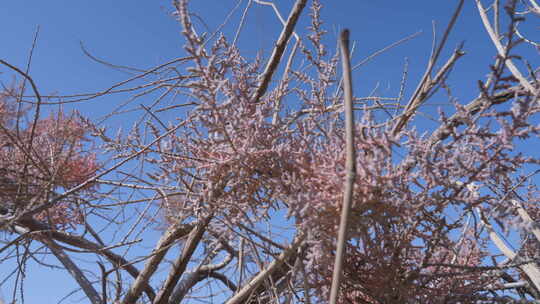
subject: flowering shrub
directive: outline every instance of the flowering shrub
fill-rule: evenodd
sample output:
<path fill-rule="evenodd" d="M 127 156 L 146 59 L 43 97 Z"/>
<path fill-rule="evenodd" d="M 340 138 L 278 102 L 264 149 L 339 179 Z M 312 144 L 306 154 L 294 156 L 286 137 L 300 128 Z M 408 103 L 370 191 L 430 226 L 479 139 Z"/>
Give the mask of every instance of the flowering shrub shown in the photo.
<path fill-rule="evenodd" d="M 76 112 L 69 116 L 61 112 L 25 125 L 27 119 L 22 111 L 17 112 L 14 99 L 4 94 L 0 101 L 0 118 L 1 124 L 0 140 L 3 144 L 0 150 L 0 164 L 2 175 L 1 194 L 4 206 L 16 214 L 58 196 L 57 191 L 66 190 L 82 183 L 93 176 L 98 171 L 98 164 L 95 153 L 86 151 L 85 144 L 88 140 L 87 135 L 88 129 L 78 117 Z M 36 215 L 34 218 L 59 226 L 83 223 L 83 214 L 76 202 L 75 198 L 67 197 L 60 200 L 51 208 Z M 96 186 L 91 184 L 86 190 L 90 191 Z"/>
<path fill-rule="evenodd" d="M 538 159 L 514 152 L 514 141 L 537 136 L 539 129 L 533 122 L 539 109 L 536 96 L 517 98 L 513 106 L 503 111 L 490 107 L 498 101 L 486 95 L 483 107 L 474 112 L 456 103 L 456 113 L 451 117 L 441 112 L 441 127 L 432 134 L 420 135 L 411 128 L 395 132 L 392 123 L 382 124 L 375 119 L 371 110 L 365 110 L 362 121 L 356 125 L 356 175 L 350 231 L 346 258 L 342 301 L 349 303 L 408 303 L 428 301 L 454 303 L 483 299 L 495 280 L 485 275 L 488 237 L 477 234 L 466 222 L 476 209 L 485 212 L 496 210 L 493 218 L 502 220 L 510 207 L 496 192 L 478 192 L 478 185 L 499 185 L 512 188 L 511 175 L 528 165 L 538 164 Z M 345 142 L 343 124 L 338 113 L 339 97 L 334 94 L 339 78 L 336 57 L 328 57 L 320 41 L 324 32 L 318 19 L 320 6 L 316 0 L 313 6 L 312 34 L 307 38 L 314 44 L 315 54 L 306 46 L 302 46 L 306 58 L 317 70 L 315 77 L 305 71 L 293 71 L 259 102 L 252 99 L 257 88 L 258 62 L 251 64 L 222 35 L 207 54 L 201 48 L 202 42 L 196 39 L 186 13 L 178 10 L 188 43 L 185 49 L 197 59 L 189 70 L 195 76 L 187 85 L 197 105 L 189 114 L 182 129 L 168 140 L 167 149 L 156 162 L 166 180 L 178 181 L 186 196 L 168 205 L 170 214 L 184 214 L 204 209 L 208 213 L 218 212 L 232 224 L 258 221 L 273 215 L 272 210 L 285 210 L 297 229 L 308 234 L 306 255 L 304 261 L 309 280 L 319 299 L 328 298 L 345 177 Z M 294 112 L 281 111 L 278 118 L 274 118 L 277 101 L 294 94 L 302 103 L 301 110 Z M 509 87 L 501 77 L 497 88 Z"/>
<path fill-rule="evenodd" d="M 63 102 L 78 102 L 108 94 L 134 92 L 133 100 L 159 90 L 164 92 L 149 105 L 140 104 L 142 115 L 126 137 L 120 130 L 113 139 L 105 127 L 96 127 L 76 113 L 25 118 L 37 106 L 22 110 L 10 97 L 18 94 L 6 92 L 0 103 L 0 195 L 4 202 L 0 222 L 4 225 L 5 209 L 19 215 L 37 209 L 31 217 L 10 219 L 15 232 L 28 233 L 51 251 L 75 279 L 92 303 L 180 303 L 192 296 L 228 303 L 326 303 L 329 298 L 347 177 L 345 123 L 342 118 L 344 93 L 338 54 L 332 54 L 324 43 L 326 31 L 321 20 L 321 1 L 312 0 L 308 35 L 294 28 L 307 0 L 296 0 L 270 58 L 249 58 L 236 47 L 237 39 L 251 5 L 276 6 L 268 1 L 249 1 L 234 41 L 219 31 L 211 35 L 199 35 L 186 1 L 174 1 L 175 13 L 183 32 L 186 56 L 152 68 L 96 94 L 64 96 Z M 522 21 L 517 1 L 507 1 L 508 30 L 507 34 L 493 33 L 481 1 L 476 1 L 482 20 L 498 51 L 487 81 L 481 81 L 472 101 L 462 104 L 450 95 L 451 110 L 439 111 L 437 127 L 417 125 L 414 116 L 440 88 L 448 89 L 447 76 L 464 52 L 458 47 L 440 68 L 438 59 L 464 2 L 460 2 L 440 42 L 436 44 L 426 72 L 405 106 L 400 103 L 402 98 L 356 97 L 354 133 L 355 173 L 341 284 L 338 303 L 510 303 L 515 300 L 540 300 L 540 270 L 537 251 L 540 240 L 538 197 L 534 182 L 540 158 L 522 145 L 536 144 L 540 129 L 537 71 L 533 67 L 525 78 L 512 62 L 521 59 L 513 54 L 521 39 L 517 30 Z M 100 256 L 88 268 L 101 279 L 101 292 L 55 242 Z M 109 161 L 102 169 L 90 147 L 99 143 Z M 84 234 L 66 233 L 64 229 L 84 222 Z M 162 234 L 154 246 L 152 237 L 156 226 Z M 158 78 L 146 83 L 123 87 L 151 77 Z M 94 194 L 99 184 L 105 186 L 104 194 Z M 219 300 L 215 300 L 215 284 L 221 287 Z M 527 6 L 527 13 L 536 12 L 534 3 Z M 103 120 L 112 119 L 122 111 L 118 110 Z M 122 277 L 125 271 L 133 280 Z"/>

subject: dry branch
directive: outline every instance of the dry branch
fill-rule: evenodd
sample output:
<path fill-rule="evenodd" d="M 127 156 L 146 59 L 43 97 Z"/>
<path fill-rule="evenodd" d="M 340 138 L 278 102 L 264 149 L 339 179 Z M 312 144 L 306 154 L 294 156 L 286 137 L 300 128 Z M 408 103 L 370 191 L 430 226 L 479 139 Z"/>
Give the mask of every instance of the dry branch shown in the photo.
<path fill-rule="evenodd" d="M 355 128 L 353 106 L 353 97 L 350 60 L 349 47 L 349 30 L 345 29 L 340 36 L 340 47 L 342 63 L 344 87 L 344 108 L 346 124 L 346 179 L 345 183 L 341 216 L 337 244 L 337 248 L 331 287 L 330 303 L 335 304 L 338 300 L 338 295 L 343 268 L 343 260 L 346 249 L 349 215 L 352 204 L 353 196 L 354 184 L 356 176 L 356 162 L 355 143 L 354 139 L 355 133 Z"/>
<path fill-rule="evenodd" d="M 132 277 L 136 278 L 139 276 L 139 272 L 131 263 L 121 256 L 114 253 L 105 247 L 94 243 L 79 236 L 56 230 L 52 230 L 46 225 L 34 220 L 29 220 L 27 219 L 21 222 L 22 231 L 29 230 L 30 235 L 39 234 L 37 235 L 43 234 L 48 236 L 59 242 L 92 252 L 94 252 L 105 257 L 116 267 L 125 269 Z M 144 287 L 144 291 L 150 299 L 154 299 L 155 293 L 147 283 Z"/>
<path fill-rule="evenodd" d="M 196 248 L 199 244 L 208 225 L 212 217 L 207 217 L 197 223 L 188 236 L 181 253 L 173 265 L 169 274 L 161 289 L 158 293 L 153 303 L 156 304 L 164 304 L 169 303 L 169 298 L 173 291 L 178 281 L 184 272 Z"/>
<path fill-rule="evenodd" d="M 519 257 L 517 253 L 508 246 L 505 242 L 497 233 L 492 227 L 483 213 L 479 208 L 475 208 L 480 217 L 483 225 L 487 228 L 490 238 L 494 244 L 510 261 L 515 262 L 519 262 Z M 518 267 L 527 275 L 527 276 L 533 284 L 535 288 L 536 292 L 540 292 L 540 270 L 537 264 L 533 263 L 525 263 Z"/>
<path fill-rule="evenodd" d="M 250 295 L 266 280 L 271 276 L 273 272 L 279 269 L 285 262 L 288 258 L 297 253 L 297 251 L 304 240 L 305 236 L 304 234 L 298 234 L 295 238 L 289 247 L 285 250 L 272 262 L 264 269 L 261 271 L 247 283 L 246 283 L 244 287 L 240 288 L 236 294 L 225 303 L 228 304 L 238 304 L 242 303 L 249 298 Z"/>
<path fill-rule="evenodd" d="M 277 41 L 270 58 L 261 77 L 257 90 L 251 100 L 255 103 L 259 102 L 259 100 L 266 92 L 273 75 L 283 55 L 286 46 L 293 32 L 300 15 L 308 0 L 297 0 Z"/>
<path fill-rule="evenodd" d="M 480 0 L 475 0 L 484 26 L 497 50 L 498 53 L 501 58 L 505 58 L 505 64 L 516 79 L 518 79 L 522 87 L 529 91 L 532 95 L 537 96 L 537 91 L 525 77 L 521 73 L 510 58 L 507 58 L 506 54 L 506 50 L 501 43 L 499 39 L 495 33 L 490 23 L 485 10 Z"/>
<path fill-rule="evenodd" d="M 188 234 L 189 230 L 187 230 L 188 226 L 181 224 L 175 224 L 170 227 L 163 235 L 158 242 L 144 268 L 130 288 L 122 303 L 125 304 L 135 303 L 140 296 L 141 293 L 148 281 L 155 271 L 167 252 L 174 243 L 174 242 Z"/>
<path fill-rule="evenodd" d="M 43 237 L 41 240 L 53 253 L 66 269 L 72 276 L 77 282 L 92 304 L 101 304 L 102 300 L 101 298 L 91 283 L 80 269 L 62 249 L 57 246 L 53 240 Z"/>
<path fill-rule="evenodd" d="M 460 0 L 443 35 L 443 37 L 429 61 L 427 68 L 422 78 L 410 99 L 398 121 L 394 127 L 393 132 L 394 135 L 398 134 L 406 124 L 410 118 L 425 99 L 429 92 L 436 84 L 436 83 L 431 82 L 431 74 L 434 67 L 437 62 L 440 55 L 445 46 L 450 33 L 454 26 L 460 13 L 464 3 L 464 0 Z M 450 58 L 455 58 L 455 60 L 460 57 L 455 54 Z M 451 67 L 454 61 L 449 61 Z"/>

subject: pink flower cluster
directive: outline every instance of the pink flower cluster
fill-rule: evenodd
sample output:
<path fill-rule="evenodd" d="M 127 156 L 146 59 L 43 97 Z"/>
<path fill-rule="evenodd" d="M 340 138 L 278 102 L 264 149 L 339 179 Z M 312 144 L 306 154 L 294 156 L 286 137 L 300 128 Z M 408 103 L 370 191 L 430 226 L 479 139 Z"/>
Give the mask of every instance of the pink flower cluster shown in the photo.
<path fill-rule="evenodd" d="M 12 98 L 5 94 L 0 100 L 0 141 L 2 145 L 0 149 L 0 168 L 2 175 L 2 181 L 0 185 L 0 193 L 4 206 L 14 212 L 21 212 L 37 205 L 53 199 L 58 195 L 57 191 L 69 189 L 85 181 L 94 175 L 99 167 L 95 153 L 88 151 L 86 134 L 88 129 L 75 113 L 69 116 L 61 112 L 57 114 L 29 123 L 24 111 L 17 112 Z M 66 197 L 58 202 L 51 208 L 35 216 L 35 218 L 58 226 L 63 226 L 81 223 L 83 219 L 81 210 L 76 202 L 79 198 Z M 94 186 L 90 186 L 85 190 L 90 190 Z"/>

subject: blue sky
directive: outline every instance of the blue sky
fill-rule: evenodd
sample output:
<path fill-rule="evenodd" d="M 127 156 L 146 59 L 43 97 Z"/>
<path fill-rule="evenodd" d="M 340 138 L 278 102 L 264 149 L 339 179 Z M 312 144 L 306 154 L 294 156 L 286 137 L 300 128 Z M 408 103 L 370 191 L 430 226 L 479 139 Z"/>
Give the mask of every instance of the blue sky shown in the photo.
<path fill-rule="evenodd" d="M 43 94 L 50 93 L 66 94 L 97 91 L 115 82 L 125 79 L 127 75 L 91 61 L 81 50 L 80 41 L 93 55 L 112 63 L 145 69 L 183 55 L 182 44 L 177 23 L 170 15 L 172 8 L 169 1 L 139 1 L 134 6 L 132 1 L 48 2 L 9 1 L 1 4 L 2 14 L 0 25 L 3 30 L 3 40 L 0 57 L 19 67 L 25 66 L 34 32 L 39 24 L 40 31 L 31 69 L 31 74 Z M 409 83 L 413 84 L 423 71 L 430 49 L 432 37 L 432 21 L 436 22 L 439 29 L 445 26 L 455 5 L 452 1 L 399 1 L 390 6 L 387 2 L 373 1 L 322 1 L 325 25 L 329 32 L 328 39 L 332 48 L 338 29 L 349 27 L 357 44 L 356 61 L 393 42 L 418 31 L 424 31 L 421 36 L 383 55 L 362 69 L 356 71 L 354 76 L 362 80 L 355 89 L 357 95 L 369 94 L 378 80 L 381 88 L 390 87 L 389 91 L 381 90 L 380 94 L 395 93 L 399 85 L 405 57 L 409 58 Z M 459 95 L 471 97 L 469 89 L 475 89 L 477 79 L 481 79 L 494 55 L 494 48 L 489 44 L 472 1 L 468 1 L 450 42 L 448 52 L 463 39 L 467 53 L 456 70 L 452 80 L 467 93 Z M 268 6 L 254 6 L 239 44 L 247 55 L 262 50 L 268 54 L 273 42 L 279 34 L 279 23 Z M 233 7 L 237 4 L 237 0 L 192 0 L 191 9 L 202 17 L 211 29 L 215 29 Z M 88 104 L 78 104 L 77 108 L 89 116 L 101 115 L 108 112 L 110 103 L 118 103 L 118 100 L 104 98 Z M 233 34 L 245 2 L 231 19 L 228 33 Z M 292 1 L 275 1 L 285 17 L 292 5 Z M 298 30 L 303 33 L 309 21 L 305 13 Z M 2 68 L 2 79 L 8 79 L 13 74 Z M 412 84 L 408 89 L 414 89 Z"/>
<path fill-rule="evenodd" d="M 34 51 L 30 73 L 42 94 L 56 94 L 65 95 L 98 91 L 131 76 L 96 63 L 83 54 L 80 47 L 81 41 L 94 56 L 112 63 L 146 69 L 184 55 L 179 25 L 171 15 L 172 6 L 170 1 L 128 1 L 124 0 L 106 1 L 3 1 L 0 5 L 0 27 L 2 31 L 2 44 L 0 48 L 0 58 L 22 68 L 26 65 L 34 34 L 40 26 L 38 41 Z M 351 39 L 356 41 L 356 52 L 353 59 L 353 64 L 379 49 L 415 32 L 422 31 L 420 36 L 380 56 L 354 73 L 356 83 L 355 96 L 367 96 L 379 81 L 379 95 L 391 97 L 397 94 L 405 60 L 409 59 L 409 76 L 406 96 L 411 94 L 426 65 L 432 42 L 432 22 L 436 22 L 439 37 L 455 6 L 455 1 L 416 0 L 412 1 L 367 1 L 323 0 L 322 16 L 328 31 L 327 40 L 332 52 L 338 31 L 347 26 L 351 31 Z M 495 50 L 488 39 L 473 2 L 467 0 L 462 14 L 448 44 L 448 48 L 440 59 L 444 62 L 455 46 L 464 41 L 467 55 L 461 58 L 450 79 L 455 96 L 465 102 L 477 96 L 477 81 L 483 79 L 495 55 Z M 281 27 L 270 7 L 254 5 L 239 43 L 244 53 L 249 57 L 258 52 L 268 55 Z M 26 303 L 55 303 L 75 287 L 64 272 L 47 270 L 34 272 L 30 271 L 25 282 L 28 292 L 25 296 Z M 193 12 L 201 16 L 212 31 L 218 27 L 232 8 L 237 5 L 238 0 L 193 0 L 190 6 Z M 78 109 L 83 115 L 96 119 L 126 100 L 127 95 L 114 95 L 84 103 L 67 105 L 66 109 Z M 232 36 L 247 0 L 243 0 L 224 30 Z M 11 84 L 15 74 L 0 66 L 0 79 L 5 84 Z M 286 17 L 293 1 L 275 0 L 276 5 Z M 300 34 L 305 33 L 309 20 L 305 10 L 297 30 Z M 109 127 L 129 126 L 130 119 L 120 121 L 111 120 L 106 122 Z M 0 265 L 0 272 L 4 273 L 15 266 L 11 262 Z M 10 300 L 9 288 L 3 287 L 3 297 Z M 200 32 L 206 31 L 200 23 L 196 23 Z M 81 298 L 75 295 L 67 303 Z"/>

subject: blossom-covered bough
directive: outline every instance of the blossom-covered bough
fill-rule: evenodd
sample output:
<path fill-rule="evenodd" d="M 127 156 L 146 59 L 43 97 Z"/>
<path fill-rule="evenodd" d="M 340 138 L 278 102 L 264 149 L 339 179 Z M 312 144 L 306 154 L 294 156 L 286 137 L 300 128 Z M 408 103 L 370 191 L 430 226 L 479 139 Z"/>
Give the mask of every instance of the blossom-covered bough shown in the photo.
<path fill-rule="evenodd" d="M 296 0 L 286 20 L 271 2 L 251 0 L 246 5 L 236 33 L 230 37 L 219 31 L 202 35 L 186 0 L 173 2 L 174 15 L 181 26 L 186 56 L 144 71 L 101 92 L 68 96 L 41 96 L 30 76 L 7 62 L 0 61 L 34 88 L 29 93 L 17 86 L 2 93 L 0 101 L 0 224 L 3 230 L 2 263 L 13 263 L 15 272 L 4 275 L 16 298 L 23 298 L 26 269 L 63 266 L 75 280 L 75 292 L 81 292 L 90 303 L 178 303 L 202 301 L 220 303 L 328 303 L 346 178 L 346 141 L 339 51 L 331 52 L 323 42 L 326 33 L 321 20 L 321 1 Z M 521 49 L 538 45 L 518 28 L 540 14 L 535 0 L 485 3 L 475 1 L 487 34 L 493 41 L 495 58 L 486 80 L 481 80 L 469 103 L 448 98 L 455 105 L 453 112 L 440 112 L 439 125 L 422 133 L 418 131 L 424 104 L 448 87 L 447 76 L 465 52 L 460 46 L 446 59 L 440 57 L 465 2 L 460 1 L 429 61 L 425 73 L 407 103 L 402 89 L 399 98 L 355 97 L 354 145 L 356 174 L 352 186 L 351 208 L 337 303 L 535 303 L 540 301 L 540 240 L 538 192 L 535 186 L 540 158 L 522 145 L 538 145 L 539 92 L 537 58 L 524 59 L 517 55 Z M 284 27 L 269 58 L 248 58 L 235 45 L 252 6 L 273 7 Z M 77 113 L 41 114 L 49 104 L 82 102 L 105 95 L 133 93 L 133 98 L 102 121 L 92 121 Z M 142 113 L 128 134 L 111 135 L 115 120 L 128 105 Z M 306 35 L 296 25 L 300 18 L 312 18 Z M 142 97 L 156 97 L 150 103 L 134 104 Z M 52 254 L 59 262 L 43 258 Z M 352 29 L 352 38 L 362 29 Z"/>

